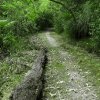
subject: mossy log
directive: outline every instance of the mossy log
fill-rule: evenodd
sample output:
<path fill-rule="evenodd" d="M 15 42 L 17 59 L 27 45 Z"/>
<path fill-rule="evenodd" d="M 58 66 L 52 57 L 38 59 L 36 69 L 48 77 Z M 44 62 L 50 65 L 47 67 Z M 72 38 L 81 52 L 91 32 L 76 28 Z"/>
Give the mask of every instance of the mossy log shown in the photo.
<path fill-rule="evenodd" d="M 39 54 L 34 65 L 30 71 L 29 70 L 25 77 L 23 81 L 14 89 L 10 97 L 10 100 L 37 100 L 37 97 L 38 99 L 40 95 L 43 87 L 43 83 L 42 80 L 43 82 L 43 77 L 44 69 L 47 59 L 46 54 L 46 50 L 43 49 Z"/>

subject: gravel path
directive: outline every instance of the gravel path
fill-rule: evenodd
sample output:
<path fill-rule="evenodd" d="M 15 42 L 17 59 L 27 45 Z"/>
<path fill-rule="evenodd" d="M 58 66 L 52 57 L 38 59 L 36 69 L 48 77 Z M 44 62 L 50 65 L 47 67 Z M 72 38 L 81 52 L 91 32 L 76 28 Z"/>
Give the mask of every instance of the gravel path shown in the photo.
<path fill-rule="evenodd" d="M 89 80 L 85 78 L 85 73 L 90 73 L 88 72 L 82 72 L 82 71 L 74 60 L 74 59 L 68 52 L 63 50 L 60 46 L 58 42 L 50 35 L 50 32 L 46 32 L 45 34 L 42 34 L 41 38 L 42 38 L 49 49 L 49 55 L 48 53 L 49 61 L 49 62 L 46 68 L 45 79 L 45 86 L 43 94 L 43 100 L 98 100 L 97 97 L 95 90 L 92 84 L 87 81 Z M 45 38 L 46 35 L 46 40 Z"/>

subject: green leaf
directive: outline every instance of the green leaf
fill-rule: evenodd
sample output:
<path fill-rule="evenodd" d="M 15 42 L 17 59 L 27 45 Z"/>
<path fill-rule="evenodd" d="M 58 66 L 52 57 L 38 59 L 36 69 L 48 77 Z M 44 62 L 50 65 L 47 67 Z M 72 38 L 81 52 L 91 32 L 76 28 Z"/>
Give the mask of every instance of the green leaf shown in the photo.
<path fill-rule="evenodd" d="M 0 27 L 4 27 L 7 23 L 8 25 L 8 20 L 0 20 Z"/>

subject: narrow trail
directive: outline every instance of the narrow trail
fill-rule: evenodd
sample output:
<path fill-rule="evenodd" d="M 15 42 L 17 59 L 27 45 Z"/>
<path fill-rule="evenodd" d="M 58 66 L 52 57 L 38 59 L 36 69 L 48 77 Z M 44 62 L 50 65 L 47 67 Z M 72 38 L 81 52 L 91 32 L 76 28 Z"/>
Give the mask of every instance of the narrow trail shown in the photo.
<path fill-rule="evenodd" d="M 49 54 L 48 55 L 49 59 L 48 64 L 46 67 L 45 80 L 45 85 L 43 93 L 43 97 L 42 100 L 98 100 L 97 97 L 95 90 L 91 83 L 90 84 L 86 78 L 85 80 L 85 75 L 74 60 L 74 59 L 68 52 L 63 49 L 62 48 L 56 40 L 50 34 L 50 32 L 47 32 L 43 34 L 42 33 L 41 38 L 49 50 Z M 46 38 L 46 39 L 44 38 L 45 36 Z"/>
<path fill-rule="evenodd" d="M 57 47 L 57 43 L 55 39 L 50 36 L 50 32 L 46 32 L 46 37 L 49 43 L 52 47 Z"/>

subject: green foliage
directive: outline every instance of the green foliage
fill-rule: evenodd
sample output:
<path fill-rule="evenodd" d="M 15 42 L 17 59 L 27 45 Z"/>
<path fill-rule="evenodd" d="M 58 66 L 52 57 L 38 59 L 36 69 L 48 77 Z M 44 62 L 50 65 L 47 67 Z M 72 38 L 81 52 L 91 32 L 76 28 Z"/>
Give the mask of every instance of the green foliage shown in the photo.
<path fill-rule="evenodd" d="M 61 4 L 63 8 L 61 8 L 60 14 L 58 16 L 58 20 L 56 20 L 55 26 L 58 26 L 58 30 L 60 31 L 60 32 L 64 30 L 64 32 L 68 32 L 69 30 L 69 34 L 71 38 L 78 39 L 84 38 L 89 36 L 89 25 L 90 13 L 91 13 L 90 9 L 91 7 L 89 2 L 87 2 L 82 5 L 78 4 L 77 6 L 76 3 L 75 4 L 73 0 L 70 1 L 68 0 L 66 1 L 59 1 L 58 4 Z M 55 27 L 56 28 L 57 30 L 57 27 Z"/>
<path fill-rule="evenodd" d="M 58 12 L 58 10 L 55 11 L 57 11 L 54 17 L 55 21 L 54 22 L 55 31 L 58 33 L 65 33 L 64 35 L 68 36 L 69 39 L 70 37 L 72 41 L 74 38 L 74 41 L 78 40 L 79 45 L 81 45 L 81 47 L 86 48 L 88 51 L 93 52 L 100 52 L 100 17 L 99 0 L 94 1 L 92 0 L 50 0 L 57 4 L 62 6 L 58 7 L 60 8 Z M 80 41 L 82 42 L 79 42 Z"/>
<path fill-rule="evenodd" d="M 35 33 L 39 31 L 44 30 L 49 27 L 54 27 L 55 31 L 58 33 L 65 33 L 65 35 L 69 36 L 71 39 L 78 40 L 92 38 L 88 40 L 90 41 L 85 41 L 89 44 L 90 48 L 97 48 L 99 52 L 100 44 L 100 24 L 100 20 L 99 15 L 100 11 L 99 6 L 99 0 L 94 1 L 92 0 L 32 0 L 34 1 L 30 0 L 5 0 L 1 2 L 0 3 L 0 38 L 1 44 L 2 46 L 4 36 L 6 36 L 2 34 L 7 34 L 11 33 L 17 36 L 24 36 L 30 34 Z M 54 2 L 49 2 L 52 1 Z"/>
<path fill-rule="evenodd" d="M 0 20 L 0 28 L 3 27 L 8 24 L 8 20 Z"/>
<path fill-rule="evenodd" d="M 4 49 L 2 48 L 8 49 L 7 51 L 11 48 L 13 48 L 16 43 L 15 41 L 17 41 L 16 39 L 16 35 L 17 37 L 24 36 L 30 34 L 36 33 L 36 32 L 41 30 L 52 25 L 53 20 L 52 20 L 53 18 L 51 17 L 53 17 L 51 13 L 50 6 L 49 7 L 50 1 L 48 0 L 37 0 L 39 1 L 33 0 L 34 1 L 30 0 L 9 0 L 5 1 L 5 0 L 0 3 L 0 9 L 1 7 L 0 11 L 1 15 L 0 13 L 0 47 L 3 51 Z"/>
<path fill-rule="evenodd" d="M 4 47 L 2 47 L 8 49 L 14 45 L 15 45 L 16 41 L 16 40 L 15 36 L 11 33 L 9 33 L 5 35 L 3 39 L 3 43 Z"/>

